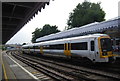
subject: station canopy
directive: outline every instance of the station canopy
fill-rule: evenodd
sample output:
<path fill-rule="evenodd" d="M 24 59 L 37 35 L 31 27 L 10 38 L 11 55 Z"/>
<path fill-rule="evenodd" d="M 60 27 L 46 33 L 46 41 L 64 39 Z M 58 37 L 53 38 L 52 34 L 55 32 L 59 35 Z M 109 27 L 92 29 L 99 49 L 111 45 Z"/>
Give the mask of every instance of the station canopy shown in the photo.
<path fill-rule="evenodd" d="M 46 5 L 49 5 L 49 1 L 47 2 L 2 2 L 2 44 L 4 44 L 19 31 L 24 25 L 38 13 L 39 10 L 40 12 L 42 8 L 44 9 Z"/>
<path fill-rule="evenodd" d="M 41 42 L 45 41 L 54 40 L 65 38 L 67 38 L 79 36 L 88 35 L 86 34 L 100 33 L 104 32 L 110 29 L 117 29 L 118 33 L 120 29 L 120 17 L 117 17 L 106 21 L 100 22 L 96 22 L 92 23 L 79 27 L 73 28 L 69 30 L 64 31 L 53 34 L 52 34 L 38 38 L 37 37 L 36 42 Z M 110 30 L 109 32 L 111 32 Z"/>

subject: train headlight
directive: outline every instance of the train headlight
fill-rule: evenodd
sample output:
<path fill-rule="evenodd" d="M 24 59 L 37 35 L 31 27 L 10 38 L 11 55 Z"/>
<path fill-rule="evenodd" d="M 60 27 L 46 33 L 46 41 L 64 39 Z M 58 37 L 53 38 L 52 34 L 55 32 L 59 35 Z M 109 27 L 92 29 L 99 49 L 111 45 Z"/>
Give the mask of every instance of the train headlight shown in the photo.
<path fill-rule="evenodd" d="M 108 54 L 105 52 L 101 54 L 104 56 L 106 56 Z"/>

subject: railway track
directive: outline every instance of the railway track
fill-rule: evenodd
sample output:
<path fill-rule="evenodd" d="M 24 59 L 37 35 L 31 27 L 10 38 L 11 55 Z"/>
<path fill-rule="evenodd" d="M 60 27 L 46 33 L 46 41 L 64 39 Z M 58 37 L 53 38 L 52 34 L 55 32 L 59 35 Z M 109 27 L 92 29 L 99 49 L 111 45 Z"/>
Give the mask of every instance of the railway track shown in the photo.
<path fill-rule="evenodd" d="M 22 55 L 14 54 L 15 53 L 11 54 L 16 58 L 18 59 L 37 70 L 42 72 L 51 77 L 55 80 L 64 81 L 64 80 L 67 81 L 67 80 L 70 81 L 89 81 L 87 80 L 94 81 L 104 80 L 107 81 L 119 81 L 120 79 L 119 75 L 111 73 L 101 71 L 97 70 L 94 70 L 89 68 L 89 69 L 84 67 L 76 66 L 64 63 L 57 62 L 50 60 L 48 60 L 36 57 L 26 55 Z"/>
<path fill-rule="evenodd" d="M 120 60 L 118 60 L 115 63 L 112 64 L 111 63 L 97 63 L 97 64 L 93 64 L 87 61 L 84 61 L 80 59 L 73 59 L 71 60 L 71 59 L 65 59 L 65 58 L 54 58 L 54 57 L 47 57 L 45 56 L 45 58 L 44 58 L 44 56 L 41 57 L 41 56 L 39 57 L 38 60 L 39 58 L 43 58 L 47 60 L 49 59 L 50 60 L 61 62 L 62 61 L 64 63 L 70 64 L 75 66 L 81 66 L 85 68 L 96 69 L 96 70 L 100 70 L 100 71 L 102 70 L 102 71 L 105 71 L 105 72 L 115 73 L 115 74 L 120 74 L 120 69 L 119 68 L 120 68 L 120 65 L 119 65 L 120 64 Z M 36 58 L 36 59 L 38 59 Z M 60 61 L 60 60 L 62 60 Z M 34 55 L 35 56 L 35 55 Z M 88 62 L 88 63 L 87 62 Z M 103 67 L 104 66 L 104 67 Z"/>
<path fill-rule="evenodd" d="M 20 56 L 14 54 L 14 56 L 12 53 L 13 56 L 24 63 L 38 71 L 39 71 L 47 75 L 52 78 L 53 78 L 53 81 L 72 81 L 75 79 L 68 76 L 62 74 L 51 69 L 48 69 L 48 68 L 44 66 L 39 64 L 33 60 L 30 60 L 30 58 L 28 59 L 29 58 L 24 58 Z"/>
<path fill-rule="evenodd" d="M 56 64 L 56 65 L 63 66 L 63 67 L 71 68 L 71 69 L 75 69 L 76 71 L 88 72 L 89 73 L 89 72 L 96 75 L 101 75 L 101 76 L 105 76 L 106 77 L 107 76 L 107 77 L 111 77 L 112 78 L 114 77 L 114 78 L 117 78 L 120 79 L 118 74 L 115 74 L 113 75 L 113 73 L 110 73 L 108 72 L 108 73 L 107 72 L 102 72 L 98 70 L 95 70 L 95 69 L 93 70 L 93 68 L 92 68 L 92 72 L 91 72 L 91 69 L 85 68 L 85 67 L 79 67 L 79 66 L 76 66 L 75 65 L 74 66 L 69 64 L 61 63 L 60 62 L 55 62 L 55 61 L 47 60 L 47 59 L 41 59 L 41 58 L 37 58 L 37 57 L 31 57 L 35 59 L 40 60 L 40 61 L 43 61 L 48 63 Z M 110 70 L 109 68 L 106 68 Z M 105 69 L 103 70 L 104 71 Z M 99 68 L 101 70 L 101 69 Z M 98 68 L 98 67 L 97 67 Z M 103 68 L 102 68 L 103 69 Z M 118 68 L 119 69 L 119 68 Z M 111 72 L 111 71 L 110 71 Z M 112 75 L 112 76 L 111 76 Z M 114 75 L 115 75 L 115 76 Z"/>
<path fill-rule="evenodd" d="M 120 60 L 116 60 L 118 61 L 112 64 L 110 63 L 99 63 L 95 64 L 87 63 L 87 64 L 84 62 L 80 60 L 82 59 L 78 60 L 74 59 L 76 60 L 71 59 L 73 60 L 70 59 L 60 58 L 51 57 L 47 56 L 49 57 L 43 56 L 42 57 L 38 55 L 36 58 L 36 55 L 32 55 L 32 58 L 39 59 L 37 60 L 41 59 L 45 59 L 49 61 L 52 61 L 52 59 L 54 63 L 56 61 L 60 63 L 65 63 L 76 66 L 80 66 L 81 68 L 81 66 L 85 68 L 88 68 L 96 70 L 94 69 L 98 70 L 102 71 L 100 70 L 107 72 L 114 73 L 119 75 L 120 73 L 120 68 L 119 70 L 120 67 L 119 62 L 120 64 Z"/>

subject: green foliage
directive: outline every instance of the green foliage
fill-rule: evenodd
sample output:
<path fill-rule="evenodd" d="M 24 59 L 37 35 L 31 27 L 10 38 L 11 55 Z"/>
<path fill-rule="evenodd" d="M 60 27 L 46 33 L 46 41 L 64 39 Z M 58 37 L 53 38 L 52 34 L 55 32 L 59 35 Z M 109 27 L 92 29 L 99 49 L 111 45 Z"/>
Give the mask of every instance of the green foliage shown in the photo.
<path fill-rule="evenodd" d="M 0 45 L 0 50 L 6 50 L 6 47 L 4 45 Z"/>
<path fill-rule="evenodd" d="M 59 28 L 55 25 L 56 26 L 50 26 L 49 24 L 45 24 L 47 25 L 44 25 L 42 29 L 40 28 L 36 28 L 34 32 L 32 32 L 32 42 L 35 42 L 36 39 L 40 37 L 44 37 L 43 36 L 55 33 L 59 32 L 61 31 L 56 28 Z"/>
<path fill-rule="evenodd" d="M 0 49 L 2 49 L 2 45 L 0 45 Z"/>
<path fill-rule="evenodd" d="M 100 6 L 100 3 L 95 4 L 97 3 L 91 3 L 86 1 L 81 4 L 79 3 L 73 11 L 73 12 L 70 13 L 69 20 L 67 22 L 68 25 L 67 29 L 72 29 L 70 28 L 78 27 L 91 23 L 96 22 L 100 22 L 105 20 L 104 17 L 105 17 L 105 13 Z"/>

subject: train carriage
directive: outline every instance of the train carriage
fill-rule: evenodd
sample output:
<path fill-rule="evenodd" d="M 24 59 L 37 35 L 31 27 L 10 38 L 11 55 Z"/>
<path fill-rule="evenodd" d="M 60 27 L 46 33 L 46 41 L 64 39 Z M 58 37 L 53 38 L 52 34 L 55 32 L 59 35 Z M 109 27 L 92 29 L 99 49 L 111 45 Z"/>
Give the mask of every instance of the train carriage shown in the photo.
<path fill-rule="evenodd" d="M 32 52 L 37 53 L 44 54 L 42 55 L 50 54 L 52 56 L 56 55 L 60 56 L 73 57 L 80 57 L 87 58 L 93 62 L 113 62 L 115 60 L 115 56 L 113 55 L 112 50 L 111 40 L 109 36 L 105 34 L 90 34 L 92 35 L 81 36 L 69 38 L 67 38 L 56 40 L 47 41 L 38 43 L 36 43 L 29 45 L 23 46 L 23 52 L 28 53 L 32 53 Z"/>

